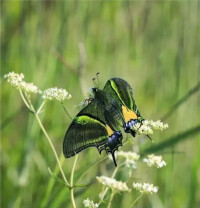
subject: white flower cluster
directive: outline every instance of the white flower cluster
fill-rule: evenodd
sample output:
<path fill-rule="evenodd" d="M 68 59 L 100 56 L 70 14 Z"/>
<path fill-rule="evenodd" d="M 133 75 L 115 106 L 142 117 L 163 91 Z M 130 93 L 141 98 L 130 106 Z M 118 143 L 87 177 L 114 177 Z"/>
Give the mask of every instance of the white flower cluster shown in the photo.
<path fill-rule="evenodd" d="M 137 124 L 133 126 L 134 130 L 135 130 L 140 134 L 153 134 L 153 129 L 160 129 L 161 131 L 169 127 L 168 124 L 165 124 L 159 120 L 155 122 L 151 120 L 150 121 L 148 120 L 144 120 L 142 123 L 141 125 L 141 123 L 137 123 Z"/>
<path fill-rule="evenodd" d="M 8 74 L 4 75 L 4 78 L 8 80 L 6 81 L 12 85 L 12 86 L 16 88 L 24 91 L 28 93 L 41 93 L 41 90 L 36 86 L 32 83 L 28 83 L 23 80 L 24 78 L 24 74 L 20 73 L 21 74 L 18 74 L 14 72 L 9 72 Z"/>
<path fill-rule="evenodd" d="M 133 125 L 134 130 L 138 130 L 136 131 L 140 134 L 153 134 L 153 131 L 151 127 L 144 124 L 137 123 L 134 127 Z"/>
<path fill-rule="evenodd" d="M 120 151 L 116 153 L 116 156 L 119 157 L 126 159 L 125 160 L 126 167 L 136 169 L 137 165 L 136 162 L 140 157 L 141 156 L 137 154 L 137 153 L 129 151 L 129 152 Z"/>
<path fill-rule="evenodd" d="M 4 78 L 7 79 L 8 84 L 9 83 L 13 86 L 17 88 L 19 87 L 21 82 L 22 82 L 24 78 L 24 74 L 20 73 L 21 74 L 18 74 L 14 72 L 9 72 L 9 73 L 4 75 Z"/>
<path fill-rule="evenodd" d="M 119 151 L 117 153 L 118 158 L 119 157 L 125 158 L 130 160 L 134 160 L 134 161 L 139 159 L 140 157 L 140 155 L 134 152 L 128 151 L 129 152 Z"/>
<path fill-rule="evenodd" d="M 43 97 L 43 99 L 52 100 L 57 100 L 61 102 L 67 99 L 70 99 L 72 97 L 70 93 L 68 93 L 65 89 L 54 87 L 56 88 L 52 88 L 46 89 L 43 93 L 42 99 Z"/>
<path fill-rule="evenodd" d="M 151 193 L 149 194 L 157 193 L 158 191 L 158 187 L 153 185 L 154 184 L 145 183 L 141 184 L 143 183 L 133 183 L 133 188 L 134 188 L 139 191 L 139 192 L 143 194 L 144 193 Z"/>
<path fill-rule="evenodd" d="M 156 166 L 158 168 L 163 168 L 161 167 L 166 166 L 166 162 L 163 160 L 162 156 L 156 156 L 153 154 L 149 155 L 148 154 L 147 158 L 144 158 L 143 161 L 144 162 L 148 165 L 147 166 L 151 167 L 152 166 Z"/>
<path fill-rule="evenodd" d="M 104 176 L 99 176 L 101 177 L 96 177 L 98 182 L 101 184 L 102 184 L 115 191 L 130 191 L 130 190 L 125 182 L 118 181 L 112 178 L 111 178 Z"/>
<path fill-rule="evenodd" d="M 167 124 L 165 124 L 159 120 L 155 122 L 152 120 L 146 120 L 142 123 L 145 125 L 149 125 L 153 127 L 151 128 L 163 130 L 169 127 L 169 125 Z"/>
<path fill-rule="evenodd" d="M 135 161 L 126 159 L 125 164 L 127 168 L 136 169 L 137 167 L 137 163 Z"/>
<path fill-rule="evenodd" d="M 23 81 L 22 83 L 21 81 L 21 86 L 20 86 L 22 90 L 26 91 L 28 93 L 36 93 L 34 94 L 38 93 L 41 94 L 42 92 L 43 91 L 39 90 L 37 86 L 36 86 L 32 83 L 27 83 Z"/>
<path fill-rule="evenodd" d="M 100 206 L 96 203 L 95 203 L 88 198 L 84 200 L 83 203 L 85 207 L 92 208 L 97 208 Z"/>

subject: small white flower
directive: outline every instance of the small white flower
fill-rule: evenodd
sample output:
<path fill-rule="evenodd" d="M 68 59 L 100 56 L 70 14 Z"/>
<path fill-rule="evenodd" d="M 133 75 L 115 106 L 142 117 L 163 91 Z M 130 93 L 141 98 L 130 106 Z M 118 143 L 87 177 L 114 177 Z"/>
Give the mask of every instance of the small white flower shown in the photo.
<path fill-rule="evenodd" d="M 129 168 L 136 169 L 137 167 L 137 165 L 136 161 L 139 160 L 140 156 L 140 155 L 134 152 L 129 151 L 127 152 L 123 151 L 119 151 L 115 153 L 115 156 L 116 158 L 119 157 L 123 159 L 125 159 L 125 166 Z M 109 154 L 109 159 L 112 160 L 112 156 L 110 155 Z"/>
<path fill-rule="evenodd" d="M 126 159 L 125 162 L 125 164 L 127 168 L 136 169 L 137 167 L 137 163 L 136 162 L 132 160 Z"/>
<path fill-rule="evenodd" d="M 145 120 L 141 123 L 137 123 L 137 124 L 133 126 L 133 129 L 137 131 L 140 134 L 153 134 L 153 129 L 160 129 L 161 131 L 169 127 L 168 124 L 165 124 L 159 120 L 155 122 L 151 120 L 149 121 L 150 120 Z"/>
<path fill-rule="evenodd" d="M 36 94 L 37 93 L 41 94 L 42 92 L 39 88 L 32 83 L 29 83 L 22 81 L 20 85 L 21 85 L 20 88 L 28 93 L 32 93 Z"/>
<path fill-rule="evenodd" d="M 139 159 L 140 157 L 140 155 L 134 152 L 129 151 L 127 152 L 122 151 L 118 151 L 116 155 L 119 157 L 131 160 L 135 161 Z"/>
<path fill-rule="evenodd" d="M 88 198 L 84 200 L 83 203 L 85 207 L 92 208 L 97 208 L 100 206 L 96 203 L 95 203 Z"/>
<path fill-rule="evenodd" d="M 144 158 L 143 161 L 144 162 L 148 165 L 147 166 L 151 167 L 152 166 L 156 166 L 158 168 L 163 168 L 161 167 L 166 166 L 166 162 L 163 160 L 162 156 L 156 156 L 153 154 L 149 155 L 148 154 L 147 158 Z"/>
<path fill-rule="evenodd" d="M 52 88 L 46 89 L 43 93 L 42 99 L 43 97 L 43 99 L 52 100 L 57 100 L 61 102 L 67 99 L 71 99 L 71 94 L 69 93 L 64 89 L 55 87 L 56 88 Z"/>
<path fill-rule="evenodd" d="M 133 125 L 134 130 L 135 130 L 140 134 L 153 134 L 153 131 L 151 127 L 149 126 L 147 126 L 149 125 L 145 123 L 139 124 L 141 123 L 137 123 L 134 127 Z"/>
<path fill-rule="evenodd" d="M 117 153 L 116 151 L 116 157 L 119 157 L 125 159 L 125 163 L 126 167 L 130 168 L 135 169 L 137 168 L 137 164 L 136 162 L 140 157 L 141 156 L 137 154 L 137 153 L 129 151 L 127 152 L 122 151 L 118 151 Z"/>
<path fill-rule="evenodd" d="M 152 120 L 148 121 L 149 122 L 149 126 L 150 124 L 154 129 L 158 129 L 163 130 L 169 127 L 168 124 L 165 124 L 159 120 L 155 122 Z"/>
<path fill-rule="evenodd" d="M 8 74 L 4 75 L 4 78 L 8 80 L 6 81 L 12 85 L 12 86 L 16 88 L 24 91 L 28 93 L 41 93 L 41 90 L 36 86 L 32 83 L 28 83 L 23 80 L 24 78 L 24 74 L 20 73 L 20 74 L 13 72 L 9 72 Z"/>
<path fill-rule="evenodd" d="M 143 194 L 144 193 L 151 193 L 149 194 L 157 193 L 158 191 L 158 187 L 153 185 L 154 184 L 145 183 L 141 184 L 143 183 L 133 183 L 133 188 L 134 188 L 139 191 L 139 192 Z"/>
<path fill-rule="evenodd" d="M 106 177 L 107 176 L 102 176 L 100 177 L 96 177 L 98 182 L 101 184 L 102 184 L 115 191 L 130 191 L 130 190 L 125 182 L 118 181 L 112 178 Z"/>
<path fill-rule="evenodd" d="M 9 73 L 4 75 L 4 78 L 8 80 L 6 81 L 11 84 L 13 86 L 17 88 L 19 88 L 20 84 L 23 80 L 24 78 L 24 74 L 20 73 L 20 74 L 13 72 L 9 72 Z"/>

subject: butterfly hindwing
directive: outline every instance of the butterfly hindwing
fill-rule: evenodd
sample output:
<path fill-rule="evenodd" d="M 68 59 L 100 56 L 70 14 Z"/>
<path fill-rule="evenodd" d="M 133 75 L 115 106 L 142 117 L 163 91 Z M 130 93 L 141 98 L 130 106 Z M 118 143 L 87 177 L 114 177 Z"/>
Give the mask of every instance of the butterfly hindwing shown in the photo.
<path fill-rule="evenodd" d="M 114 156 L 114 151 L 118 149 L 118 147 L 122 145 L 122 133 L 116 130 L 114 125 L 110 126 L 108 125 L 104 110 L 98 100 L 94 99 L 91 103 L 89 103 L 86 107 L 82 109 L 72 122 L 67 131 L 64 139 L 63 146 L 63 150 L 65 157 L 70 157 L 74 155 L 88 147 L 92 147 L 93 146 L 97 148 L 101 154 L 101 150 L 106 150 L 107 154 L 109 152 L 112 154 L 115 165 L 116 163 Z"/>
<path fill-rule="evenodd" d="M 76 154 L 84 149 L 88 147 L 94 146 L 97 147 L 106 143 L 108 139 L 108 134 L 107 130 L 104 125 L 99 121 L 86 115 L 82 115 L 75 117 L 68 130 L 66 133 L 63 145 L 63 150 L 65 157 L 70 157 Z"/>

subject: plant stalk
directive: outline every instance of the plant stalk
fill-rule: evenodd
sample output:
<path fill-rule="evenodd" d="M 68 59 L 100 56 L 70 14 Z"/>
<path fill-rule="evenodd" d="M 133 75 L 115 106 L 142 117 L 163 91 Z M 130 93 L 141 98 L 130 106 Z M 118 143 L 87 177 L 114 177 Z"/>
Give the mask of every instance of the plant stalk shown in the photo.
<path fill-rule="evenodd" d="M 75 158 L 71 173 L 70 182 L 70 190 L 71 200 L 73 207 L 73 208 L 77 208 L 76 207 L 74 196 L 74 190 L 73 183 L 75 168 L 77 162 L 78 156 L 77 154 L 75 157 Z"/>
<path fill-rule="evenodd" d="M 109 189 L 107 186 L 101 195 L 100 200 L 98 204 L 101 204 L 106 194 Z M 118 170 L 118 167 L 116 167 L 115 170 L 114 170 L 112 175 L 111 178 L 114 178 Z"/>
<path fill-rule="evenodd" d="M 134 208 L 133 207 L 136 203 L 142 196 L 144 194 L 140 194 L 134 201 L 131 205 L 130 208 Z"/>
<path fill-rule="evenodd" d="M 37 112 L 33 106 L 28 96 L 25 93 L 26 97 L 25 99 L 25 97 L 21 90 L 20 89 L 20 94 L 22 98 L 22 99 L 29 110 L 31 110 L 34 114 L 38 123 L 44 134 L 46 138 L 50 145 L 55 157 L 57 162 L 63 178 L 67 186 L 69 187 L 69 183 L 65 176 L 65 175 L 60 162 L 56 151 L 53 144 L 44 127 L 37 113 Z M 43 108 L 39 107 L 40 110 Z M 43 106 L 43 103 L 42 104 Z"/>
<path fill-rule="evenodd" d="M 116 192 L 112 191 L 111 195 L 107 208 L 110 208 L 112 201 L 114 197 L 115 193 Z"/>
<path fill-rule="evenodd" d="M 37 113 L 35 113 L 35 116 L 37 120 L 39 125 L 48 141 L 50 145 L 55 157 L 57 162 L 63 178 L 67 186 L 69 187 L 69 183 L 66 178 L 63 170 L 61 165 L 56 151 L 53 144 L 46 131 L 42 123 L 41 122 L 41 121 Z"/>

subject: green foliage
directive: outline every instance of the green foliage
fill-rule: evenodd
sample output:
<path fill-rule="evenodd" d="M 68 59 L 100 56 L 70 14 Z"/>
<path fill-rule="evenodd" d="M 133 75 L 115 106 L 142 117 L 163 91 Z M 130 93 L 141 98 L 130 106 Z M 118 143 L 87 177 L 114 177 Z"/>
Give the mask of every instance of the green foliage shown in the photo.
<path fill-rule="evenodd" d="M 99 71 L 101 89 L 107 80 L 113 77 L 120 77 L 128 81 L 134 90 L 134 97 L 142 115 L 146 118 L 157 120 L 167 113 L 171 108 L 173 112 L 166 118 L 170 128 L 166 131 L 153 135 L 154 144 L 138 135 L 133 144 L 127 145 L 120 149 L 127 150 L 133 150 L 138 145 L 143 150 L 159 150 L 167 162 L 167 166 L 161 170 L 155 171 L 147 169 L 143 166 L 139 167 L 137 174 L 133 174 L 134 180 L 139 178 L 148 180 L 150 176 L 153 182 L 160 187 L 157 196 L 145 197 L 137 203 L 138 207 L 197 207 L 199 203 L 199 191 L 198 176 L 200 160 L 199 145 L 199 87 L 193 94 L 187 94 L 199 83 L 200 53 L 200 35 L 199 2 L 173 1 L 146 2 L 142 1 L 56 1 L 1 1 L 1 77 L 10 71 L 23 72 L 28 82 L 32 82 L 42 90 L 56 86 L 60 88 L 64 88 L 71 93 L 72 99 L 66 102 L 66 107 L 71 116 L 75 116 L 79 111 L 74 107 L 86 98 L 87 89 L 92 86 L 92 79 Z M 61 177 L 55 158 L 46 140 L 33 115 L 25 107 L 17 91 L 1 79 L 1 138 L 1 207 L 32 207 L 49 208 L 72 207 L 70 200 L 70 191 L 48 173 L 49 166 L 55 176 Z M 59 103 L 48 101 L 40 117 L 44 126 L 50 136 L 58 154 L 62 155 L 62 144 L 65 132 L 71 121 Z M 80 153 L 74 177 L 74 182 L 96 162 L 104 158 L 95 149 L 91 148 Z M 89 171 L 80 179 L 79 184 L 93 183 L 97 175 L 110 175 L 113 171 L 113 164 L 106 159 Z M 83 207 L 82 201 L 88 197 L 95 201 L 99 201 L 98 194 L 101 190 L 100 184 L 95 183 L 87 187 L 74 189 L 77 207 Z M 115 196 L 111 207 L 128 207 L 137 196 L 122 194 Z M 73 164 L 74 158 L 61 160 L 66 177 L 69 178 Z M 117 174 L 117 179 L 122 180 L 127 177 L 127 171 L 122 169 Z M 33 95 L 33 105 L 39 107 L 41 103 L 38 99 L 38 95 Z"/>

